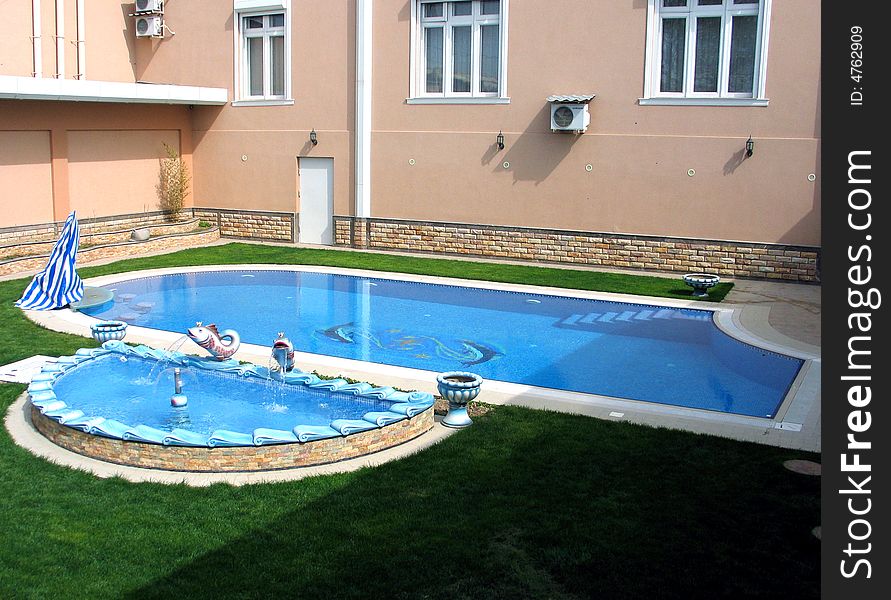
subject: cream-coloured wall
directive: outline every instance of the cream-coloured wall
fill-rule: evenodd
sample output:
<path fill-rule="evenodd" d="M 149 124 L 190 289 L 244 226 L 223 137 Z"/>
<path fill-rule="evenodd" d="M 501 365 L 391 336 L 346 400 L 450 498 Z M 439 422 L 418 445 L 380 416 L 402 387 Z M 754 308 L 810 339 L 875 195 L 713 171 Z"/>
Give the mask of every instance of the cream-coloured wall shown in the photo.
<path fill-rule="evenodd" d="M 806 181 L 810 172 L 819 175 L 820 14 L 809 0 L 773 0 L 767 83 L 768 107 L 639 106 L 637 100 L 643 93 L 647 1 L 627 3 L 610 0 L 564 0 L 560 12 L 577 16 L 572 19 L 551 19 L 527 3 L 511 1 L 509 14 L 508 83 L 509 105 L 460 106 L 408 105 L 404 99 L 410 95 L 410 4 L 405 0 L 375 1 L 374 108 L 372 207 L 373 216 L 512 225 L 819 245 L 819 184 Z M 548 94 L 595 93 L 588 132 L 580 136 L 549 132 Z M 743 144 L 750 134 L 757 143 L 754 157 L 741 161 Z M 506 135 L 506 149 L 496 153 L 494 143 L 499 129 Z M 685 174 L 692 167 L 696 177 Z"/>
<path fill-rule="evenodd" d="M 53 197 L 50 140 L 50 131 L 0 131 L 0 193 L 2 212 L 0 226 L 4 227 L 53 221 Z"/>
<path fill-rule="evenodd" d="M 70 205 L 82 217 L 96 217 L 158 210 L 158 200 L 155 187 L 159 177 L 159 159 L 165 156 L 163 142 L 179 150 L 179 137 L 176 131 L 68 131 L 68 153 Z"/>

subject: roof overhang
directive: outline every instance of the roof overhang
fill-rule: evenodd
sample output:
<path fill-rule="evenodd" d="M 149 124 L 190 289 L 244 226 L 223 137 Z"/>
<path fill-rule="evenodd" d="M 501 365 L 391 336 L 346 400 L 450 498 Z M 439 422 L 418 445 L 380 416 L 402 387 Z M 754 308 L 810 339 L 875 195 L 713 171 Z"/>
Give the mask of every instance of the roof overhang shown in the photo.
<path fill-rule="evenodd" d="M 10 76 L 0 76 L 0 99 L 41 100 L 146 104 L 215 105 L 225 105 L 228 100 L 228 90 L 224 88 L 203 87 L 166 84 L 113 82 L 89 80 L 73 80 Z"/>

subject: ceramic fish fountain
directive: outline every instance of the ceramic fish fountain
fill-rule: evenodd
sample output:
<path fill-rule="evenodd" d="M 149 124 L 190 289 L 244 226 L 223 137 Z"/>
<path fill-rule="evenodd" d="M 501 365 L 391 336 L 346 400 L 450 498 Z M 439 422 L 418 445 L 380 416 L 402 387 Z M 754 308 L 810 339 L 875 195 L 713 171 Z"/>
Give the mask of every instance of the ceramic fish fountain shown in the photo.
<path fill-rule="evenodd" d="M 215 324 L 211 324 L 204 326 L 202 322 L 197 322 L 195 326 L 188 329 L 187 334 L 190 339 L 213 355 L 218 360 L 225 360 L 231 357 L 238 349 L 240 345 L 240 335 L 234 330 L 230 329 L 219 332 Z"/>

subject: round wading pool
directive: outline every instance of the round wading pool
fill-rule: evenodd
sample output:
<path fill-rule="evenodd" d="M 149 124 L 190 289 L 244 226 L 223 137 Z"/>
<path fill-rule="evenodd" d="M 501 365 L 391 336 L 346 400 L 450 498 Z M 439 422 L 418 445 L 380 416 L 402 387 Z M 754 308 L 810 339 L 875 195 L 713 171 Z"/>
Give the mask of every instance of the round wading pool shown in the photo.
<path fill-rule="evenodd" d="M 29 387 L 32 422 L 42 434 L 59 445 L 77 453 L 118 464 L 181 471 L 210 472 L 271 470 L 331 463 L 383 450 L 413 439 L 433 427 L 433 395 L 421 392 L 407 392 L 337 379 L 327 380 L 299 371 L 281 374 L 257 365 L 198 358 L 174 352 L 128 346 L 119 341 L 109 341 L 99 349 L 83 349 L 46 366 Z M 183 404 L 176 406 L 171 401 L 178 388 Z"/>

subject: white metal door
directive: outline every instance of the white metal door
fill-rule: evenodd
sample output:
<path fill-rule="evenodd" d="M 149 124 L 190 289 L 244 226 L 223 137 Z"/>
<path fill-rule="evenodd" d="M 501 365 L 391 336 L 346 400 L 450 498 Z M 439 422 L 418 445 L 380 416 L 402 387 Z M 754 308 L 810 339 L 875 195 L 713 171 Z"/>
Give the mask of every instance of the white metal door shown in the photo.
<path fill-rule="evenodd" d="M 298 160 L 299 170 L 300 204 L 299 209 L 299 243 L 332 245 L 334 241 L 333 230 L 333 158 L 316 158 L 300 157 Z"/>

